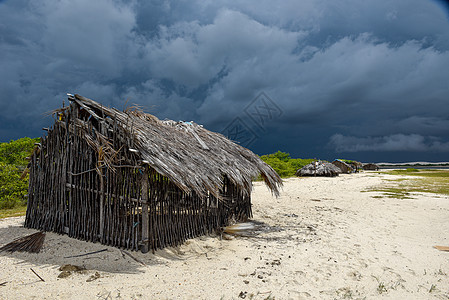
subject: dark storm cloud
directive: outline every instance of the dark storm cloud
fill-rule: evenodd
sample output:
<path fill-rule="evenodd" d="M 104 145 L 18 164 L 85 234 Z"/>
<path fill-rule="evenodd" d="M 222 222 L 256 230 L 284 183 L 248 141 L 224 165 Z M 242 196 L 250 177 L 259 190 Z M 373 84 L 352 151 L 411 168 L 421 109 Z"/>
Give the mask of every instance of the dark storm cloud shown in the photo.
<path fill-rule="evenodd" d="M 242 112 L 260 92 L 265 92 L 283 111 L 282 118 L 274 119 L 259 132 L 254 151 L 268 151 L 282 149 L 298 156 L 314 151 L 315 155 L 335 155 L 334 151 L 354 153 L 364 151 L 435 151 L 446 156 L 449 131 L 449 84 L 449 26 L 447 14 L 436 1 L 302 1 L 260 1 L 256 4 L 246 1 L 98 1 L 42 1 L 38 3 L 24 0 L 0 2 L 0 116 L 2 140 L 40 134 L 40 128 L 48 126 L 49 120 L 43 120 L 41 114 L 60 105 L 66 92 L 76 92 L 122 109 L 126 100 L 142 105 L 161 118 L 193 120 L 219 132 L 236 117 L 246 117 Z"/>
<path fill-rule="evenodd" d="M 134 25 L 133 15 L 129 9 L 112 6 L 108 1 L 97 1 L 91 4 L 87 1 L 65 2 L 44 1 L 39 3 L 14 1 L 0 5 L 1 17 L 1 36 L 14 37 L 13 41 L 3 40 L 0 45 L 2 70 L 0 71 L 2 102 L 2 113 L 7 118 L 19 115 L 36 116 L 36 111 L 43 112 L 59 105 L 65 92 L 72 89 L 79 89 L 88 91 L 97 90 L 96 95 L 111 96 L 104 93 L 108 88 L 107 80 L 119 76 L 125 62 L 120 57 L 122 49 L 127 47 L 127 35 Z M 83 18 L 75 27 L 74 24 L 78 18 Z"/>

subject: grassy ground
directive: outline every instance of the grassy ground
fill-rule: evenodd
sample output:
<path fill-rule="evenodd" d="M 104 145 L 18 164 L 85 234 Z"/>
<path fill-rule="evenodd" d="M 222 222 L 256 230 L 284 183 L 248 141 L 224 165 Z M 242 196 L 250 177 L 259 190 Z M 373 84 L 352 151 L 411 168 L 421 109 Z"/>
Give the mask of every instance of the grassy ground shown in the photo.
<path fill-rule="evenodd" d="M 409 176 L 407 177 L 390 180 L 388 184 L 383 187 L 369 190 L 370 191 L 375 191 L 382 192 L 384 197 L 404 199 L 410 199 L 413 192 L 422 192 L 449 195 L 449 170 L 443 170 L 425 169 L 421 170 L 413 169 L 407 169 L 405 170 L 401 170 L 383 171 L 384 174 L 398 175 Z M 381 195 L 376 197 L 382 197 Z"/>
<path fill-rule="evenodd" d="M 0 210 L 0 219 L 4 218 L 13 217 L 24 216 L 26 213 L 26 206 L 19 206 L 21 207 L 17 207 L 10 209 L 4 209 Z"/>

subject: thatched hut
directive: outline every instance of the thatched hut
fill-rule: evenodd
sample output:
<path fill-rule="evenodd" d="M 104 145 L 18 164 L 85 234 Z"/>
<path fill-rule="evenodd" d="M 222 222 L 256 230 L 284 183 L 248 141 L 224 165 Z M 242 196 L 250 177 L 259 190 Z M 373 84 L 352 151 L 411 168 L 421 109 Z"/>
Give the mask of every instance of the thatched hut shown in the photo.
<path fill-rule="evenodd" d="M 338 174 L 342 172 L 339 168 L 332 164 L 328 162 L 320 161 L 316 161 L 307 165 L 300 169 L 296 171 L 296 176 L 320 176 L 333 177 L 338 176 Z"/>
<path fill-rule="evenodd" d="M 343 161 L 339 159 L 337 159 L 332 162 L 333 166 L 334 165 L 340 169 L 342 173 L 350 173 L 354 172 L 354 170 L 350 165 Z"/>
<path fill-rule="evenodd" d="M 363 169 L 363 164 L 361 162 L 355 161 L 351 161 L 349 165 L 351 166 L 354 172 L 358 172 Z"/>
<path fill-rule="evenodd" d="M 76 95 L 69 95 L 70 105 L 54 111 L 55 122 L 33 153 L 29 166 L 30 174 L 28 204 L 25 223 L 26 227 L 67 234 L 71 237 L 128 249 L 146 251 L 177 245 L 189 238 L 205 234 L 227 225 L 233 220 L 244 220 L 252 216 L 250 196 L 252 186 L 252 179 L 260 175 L 274 194 L 278 195 L 282 181 L 276 172 L 251 151 L 232 142 L 220 134 L 209 131 L 192 122 L 163 121 L 134 107 L 121 111 L 103 106 L 95 101 Z"/>
<path fill-rule="evenodd" d="M 380 169 L 381 168 L 377 165 L 373 163 L 368 163 L 363 165 L 363 170 L 376 170 L 376 171 Z"/>

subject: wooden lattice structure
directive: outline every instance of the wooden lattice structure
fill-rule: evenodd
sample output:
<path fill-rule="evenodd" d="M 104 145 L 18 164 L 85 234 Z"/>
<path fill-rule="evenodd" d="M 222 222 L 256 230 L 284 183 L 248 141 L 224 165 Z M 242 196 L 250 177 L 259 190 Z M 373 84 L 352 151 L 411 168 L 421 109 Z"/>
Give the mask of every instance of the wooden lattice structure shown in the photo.
<path fill-rule="evenodd" d="M 232 142 L 220 134 L 209 131 L 192 122 L 163 121 L 134 107 L 121 111 L 103 106 L 92 100 L 76 95 L 69 95 L 70 105 L 53 111 L 55 122 L 33 153 L 29 166 L 30 176 L 28 202 L 25 227 L 67 234 L 71 237 L 128 249 L 146 251 L 177 245 L 189 238 L 209 233 L 234 221 L 251 218 L 251 199 L 252 179 L 260 175 L 274 194 L 278 196 L 281 180 L 275 171 L 249 150 Z"/>

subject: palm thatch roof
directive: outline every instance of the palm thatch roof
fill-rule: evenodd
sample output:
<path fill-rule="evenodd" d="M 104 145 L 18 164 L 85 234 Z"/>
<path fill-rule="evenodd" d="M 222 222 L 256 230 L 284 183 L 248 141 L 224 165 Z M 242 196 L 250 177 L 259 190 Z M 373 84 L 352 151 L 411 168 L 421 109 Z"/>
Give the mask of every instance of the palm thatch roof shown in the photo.
<path fill-rule="evenodd" d="M 342 172 L 339 168 L 332 164 L 328 162 L 321 161 L 317 161 L 309 164 L 298 170 L 296 173 L 297 176 L 322 176 L 331 177 L 338 176 L 338 174 Z"/>
<path fill-rule="evenodd" d="M 333 166 L 334 165 L 340 169 L 342 173 L 352 173 L 354 170 L 350 165 L 343 161 L 339 159 L 337 159 L 332 162 Z"/>
<path fill-rule="evenodd" d="M 69 100 L 77 103 L 82 111 L 90 115 L 89 119 L 93 118 L 111 131 L 118 129 L 119 133 L 130 151 L 139 155 L 143 164 L 147 164 L 157 172 L 168 178 L 182 190 L 188 193 L 194 192 L 201 196 L 205 196 L 209 193 L 220 199 L 220 190 L 225 176 L 249 196 L 252 189 L 252 180 L 260 175 L 273 194 L 278 196 L 282 181 L 278 174 L 255 154 L 249 150 L 231 141 L 221 134 L 212 132 L 193 122 L 178 122 L 170 120 L 161 121 L 156 117 L 143 111 L 137 107 L 131 107 L 122 112 L 114 108 L 105 107 L 90 99 L 77 95 L 69 95 Z M 92 129 L 87 122 L 80 118 L 77 122 L 77 132 L 95 149 L 103 154 L 105 163 L 113 168 L 115 155 L 121 149 L 114 149 L 103 134 Z"/>
<path fill-rule="evenodd" d="M 355 172 L 359 172 L 358 171 L 363 169 L 363 164 L 361 162 L 355 161 L 351 161 L 349 165 L 350 165 Z"/>
<path fill-rule="evenodd" d="M 367 163 L 363 165 L 363 170 L 379 170 L 380 168 L 379 166 L 373 163 Z"/>

